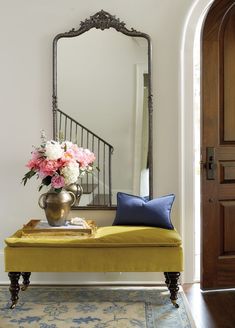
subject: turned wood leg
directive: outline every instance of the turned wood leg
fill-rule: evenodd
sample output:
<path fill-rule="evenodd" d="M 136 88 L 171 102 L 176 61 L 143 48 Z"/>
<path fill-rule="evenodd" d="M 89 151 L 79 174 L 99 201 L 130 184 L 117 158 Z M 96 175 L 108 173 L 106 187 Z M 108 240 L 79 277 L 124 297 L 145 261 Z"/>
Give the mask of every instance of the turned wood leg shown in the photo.
<path fill-rule="evenodd" d="M 22 272 L 21 274 L 23 278 L 23 286 L 21 288 L 22 291 L 25 291 L 29 285 L 30 284 L 30 280 L 29 280 L 31 273 L 32 272 Z"/>
<path fill-rule="evenodd" d="M 12 303 L 10 307 L 11 309 L 15 308 L 16 305 L 18 300 L 18 295 L 20 288 L 19 284 L 19 280 L 21 273 L 19 272 L 10 272 L 9 271 L 8 276 L 10 280 L 10 285 L 9 290 L 11 294 L 11 299 Z"/>
<path fill-rule="evenodd" d="M 169 287 L 170 281 L 169 277 L 167 272 L 164 272 L 165 280 L 165 284 L 166 282 L 167 287 Z"/>
<path fill-rule="evenodd" d="M 167 274 L 169 281 L 169 286 L 168 286 L 170 293 L 170 298 L 173 305 L 177 308 L 179 307 L 179 306 L 176 301 L 178 299 L 177 295 L 179 290 L 178 281 L 178 280 L 180 276 L 180 272 L 168 272 Z"/>

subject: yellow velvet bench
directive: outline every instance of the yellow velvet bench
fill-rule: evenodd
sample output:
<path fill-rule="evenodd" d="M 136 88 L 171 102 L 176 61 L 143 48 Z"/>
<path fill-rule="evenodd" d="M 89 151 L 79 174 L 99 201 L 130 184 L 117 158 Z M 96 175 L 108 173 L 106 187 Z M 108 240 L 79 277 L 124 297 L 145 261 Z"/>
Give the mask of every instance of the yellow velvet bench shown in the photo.
<path fill-rule="evenodd" d="M 74 236 L 44 236 L 30 237 L 23 234 L 22 230 L 18 230 L 14 235 L 6 239 L 5 256 L 5 270 L 10 278 L 11 308 L 14 308 L 18 300 L 18 296 L 20 288 L 19 283 L 20 275 L 23 279 L 23 285 L 21 289 L 25 290 L 30 282 L 29 280 L 31 272 L 164 272 L 166 283 L 170 292 L 170 298 L 173 304 L 177 307 L 178 280 L 183 269 L 183 260 L 181 239 L 177 231 L 151 227 L 139 226 L 107 226 L 98 228 L 96 233 L 90 237 Z"/>

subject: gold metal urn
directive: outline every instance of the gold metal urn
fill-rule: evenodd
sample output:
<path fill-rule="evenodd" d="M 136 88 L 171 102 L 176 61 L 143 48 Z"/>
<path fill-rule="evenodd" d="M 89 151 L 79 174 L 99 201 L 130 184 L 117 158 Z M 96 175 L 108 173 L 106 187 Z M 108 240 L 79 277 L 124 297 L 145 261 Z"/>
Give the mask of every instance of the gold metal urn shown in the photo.
<path fill-rule="evenodd" d="M 75 194 L 74 196 L 73 192 L 62 189 L 60 192 L 57 192 L 52 189 L 51 189 L 46 193 L 42 194 L 39 199 L 38 203 L 41 208 L 45 210 L 45 214 L 49 225 L 52 226 L 61 226 L 65 225 L 71 206 L 75 203 L 76 199 Z"/>
<path fill-rule="evenodd" d="M 80 202 L 80 200 L 83 194 L 83 190 L 82 186 L 78 183 L 73 183 L 66 187 L 66 190 L 69 191 L 70 191 L 75 195 L 76 199 L 75 203 L 72 205 L 77 206 L 78 206 Z"/>

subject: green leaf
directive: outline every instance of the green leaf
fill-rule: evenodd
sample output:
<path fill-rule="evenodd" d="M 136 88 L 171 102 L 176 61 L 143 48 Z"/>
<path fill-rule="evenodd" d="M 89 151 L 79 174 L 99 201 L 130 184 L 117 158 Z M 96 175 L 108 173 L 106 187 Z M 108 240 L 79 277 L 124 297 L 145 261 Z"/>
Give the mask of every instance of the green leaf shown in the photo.
<path fill-rule="evenodd" d="M 42 183 L 39 187 L 39 191 L 41 191 L 41 189 L 42 189 L 44 185 Z"/>
<path fill-rule="evenodd" d="M 35 172 L 33 169 L 31 170 L 25 174 L 23 178 L 22 179 L 21 183 L 23 183 L 25 185 L 29 179 L 35 175 L 36 174 L 36 170 Z"/>
<path fill-rule="evenodd" d="M 45 177 L 42 181 L 42 184 L 47 186 L 50 185 L 51 181 L 51 176 L 49 176 Z"/>
<path fill-rule="evenodd" d="M 62 190 L 62 188 L 56 188 L 53 190 L 57 193 L 60 193 Z"/>

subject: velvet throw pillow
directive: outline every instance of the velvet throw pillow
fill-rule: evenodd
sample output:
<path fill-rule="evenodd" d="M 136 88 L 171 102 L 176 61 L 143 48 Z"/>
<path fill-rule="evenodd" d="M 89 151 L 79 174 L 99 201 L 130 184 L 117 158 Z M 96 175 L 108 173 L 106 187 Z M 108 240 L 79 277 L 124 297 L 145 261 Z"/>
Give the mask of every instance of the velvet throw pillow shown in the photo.
<path fill-rule="evenodd" d="M 168 195 L 154 199 L 148 201 L 148 197 L 144 197 L 136 196 L 120 192 L 117 192 L 117 210 L 115 219 L 112 225 L 127 225 L 146 226 L 150 226 L 162 228 L 167 229 L 174 229 L 170 217 L 172 205 L 176 196 L 173 194 Z"/>

